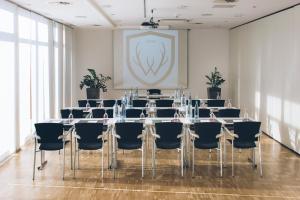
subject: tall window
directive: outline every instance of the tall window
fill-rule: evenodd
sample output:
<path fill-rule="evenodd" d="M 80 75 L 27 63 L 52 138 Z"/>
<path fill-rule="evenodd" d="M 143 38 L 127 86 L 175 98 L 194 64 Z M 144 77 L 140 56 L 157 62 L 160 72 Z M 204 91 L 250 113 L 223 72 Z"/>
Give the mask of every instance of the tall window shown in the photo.
<path fill-rule="evenodd" d="M 63 84 L 65 79 L 70 80 L 70 77 L 65 77 L 64 75 L 70 76 L 70 74 L 63 74 L 63 69 L 66 61 L 71 69 L 70 60 L 63 59 L 65 51 L 72 52 L 69 50 L 65 50 L 63 45 L 64 41 L 63 32 L 64 26 L 32 13 L 4 0 L 0 0 L 0 71 L 2 75 L 0 81 L 2 88 L 0 102 L 2 114 L 0 117 L 1 124 L 5 125 L 5 131 L 0 132 L 0 161 L 13 152 L 26 142 L 31 136 L 34 129 L 34 123 L 43 121 L 50 118 L 59 117 L 59 110 L 62 104 L 64 96 L 63 91 Z"/>

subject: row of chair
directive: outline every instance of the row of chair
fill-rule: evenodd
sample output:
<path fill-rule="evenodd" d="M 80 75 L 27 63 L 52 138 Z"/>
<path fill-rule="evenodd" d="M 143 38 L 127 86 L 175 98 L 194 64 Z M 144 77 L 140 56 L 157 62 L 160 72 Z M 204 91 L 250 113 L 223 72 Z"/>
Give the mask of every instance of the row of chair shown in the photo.
<path fill-rule="evenodd" d="M 174 100 L 168 99 L 159 99 L 154 101 L 157 107 L 172 107 L 174 102 Z M 225 103 L 225 100 L 207 100 L 207 106 L 210 107 L 224 107 Z M 89 103 L 90 107 L 97 107 L 97 101 L 95 100 L 79 100 L 78 103 L 79 107 L 86 107 L 87 103 Z M 135 99 L 137 100 L 133 100 L 133 107 L 146 107 L 148 100 L 142 99 Z M 110 100 L 106 99 L 108 100 L 103 100 L 103 107 L 112 107 L 115 105 L 116 101 L 116 100 Z M 200 107 L 200 100 L 197 100 L 193 99 L 192 102 L 191 101 L 193 108 L 197 102 Z M 117 100 L 117 105 L 121 105 L 121 100 Z M 188 101 L 185 102 L 188 103 Z"/>
<path fill-rule="evenodd" d="M 217 112 L 214 114 L 218 117 L 230 117 L 235 118 L 240 116 L 240 109 L 231 108 L 227 108 L 225 109 L 221 109 Z M 104 114 L 107 113 L 108 118 L 113 118 L 113 109 L 97 108 L 93 109 L 92 110 L 92 118 L 104 118 Z M 156 116 L 159 117 L 174 117 L 175 113 L 178 112 L 178 109 L 172 108 L 168 108 L 164 109 L 158 109 L 156 112 Z M 147 113 L 145 109 L 141 109 L 129 108 L 131 109 L 126 109 L 126 117 L 131 118 L 138 118 L 140 117 L 142 112 L 143 112 L 145 117 L 147 117 Z M 200 108 L 199 111 L 199 117 L 206 118 L 210 117 L 210 109 L 204 108 Z M 83 110 L 77 109 L 73 109 L 72 112 L 74 118 L 83 118 L 84 114 Z M 68 118 L 70 114 L 70 109 L 62 109 L 61 112 L 61 117 L 64 119 Z"/>
<path fill-rule="evenodd" d="M 150 128 L 150 132 L 153 138 L 152 143 L 152 172 L 155 177 L 156 161 L 156 149 L 173 150 L 179 150 L 180 154 L 181 175 L 183 176 L 184 161 L 183 155 L 185 148 L 183 125 L 181 122 L 163 122 L 161 123 L 155 123 L 154 127 Z M 217 149 L 220 166 L 220 176 L 223 176 L 223 161 L 222 157 L 223 153 L 222 141 L 225 143 L 224 131 L 222 129 L 222 123 L 217 122 L 206 122 L 194 123 L 194 133 L 189 131 L 192 145 L 192 172 L 194 176 L 195 154 L 195 149 Z M 103 178 L 103 167 L 104 163 L 103 159 L 103 147 L 106 140 L 106 133 L 103 132 L 103 123 L 82 123 L 75 123 L 74 135 L 75 139 L 75 154 L 73 168 L 75 177 L 76 163 L 77 158 L 77 168 L 79 168 L 79 151 L 84 150 L 99 150 L 101 153 L 101 175 Z M 146 133 L 144 129 L 143 123 L 135 122 L 119 122 L 114 125 L 114 130 L 112 134 L 116 139 L 113 151 L 114 161 L 118 149 L 127 150 L 141 150 L 142 154 L 142 177 L 144 177 L 144 165 L 146 141 Z M 255 149 L 258 148 L 260 164 L 260 174 L 262 175 L 260 132 L 260 122 L 247 121 L 249 122 L 240 122 L 234 123 L 233 132 L 225 129 L 231 137 L 227 140 L 231 143 L 232 149 L 232 176 L 234 176 L 234 149 L 253 149 L 253 161 L 255 165 Z M 65 156 L 66 135 L 64 131 L 63 123 L 39 123 L 35 125 L 36 130 L 34 152 L 33 181 L 35 177 L 36 151 L 54 151 L 63 150 L 63 177 L 64 179 Z M 115 176 L 115 167 L 113 167 L 114 173 Z"/>

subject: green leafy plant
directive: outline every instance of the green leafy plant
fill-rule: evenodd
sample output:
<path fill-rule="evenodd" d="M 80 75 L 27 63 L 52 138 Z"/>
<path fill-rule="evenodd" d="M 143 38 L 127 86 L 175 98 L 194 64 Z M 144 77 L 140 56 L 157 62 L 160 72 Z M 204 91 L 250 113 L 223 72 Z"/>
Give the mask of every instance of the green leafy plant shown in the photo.
<path fill-rule="evenodd" d="M 102 89 L 103 92 L 105 92 L 107 91 L 107 87 L 106 82 L 109 80 L 111 80 L 111 77 L 109 76 L 105 76 L 102 74 L 97 75 L 95 70 L 93 69 L 88 69 L 88 70 L 90 74 L 83 76 L 83 80 L 80 83 L 80 89 L 83 89 L 84 85 L 85 86 L 88 88 L 97 88 Z"/>
<path fill-rule="evenodd" d="M 221 73 L 218 70 L 216 66 L 213 72 L 211 72 L 210 76 L 208 75 L 204 76 L 208 79 L 208 82 L 206 84 L 213 88 L 219 88 L 219 86 L 221 86 L 225 81 L 222 77 Z"/>

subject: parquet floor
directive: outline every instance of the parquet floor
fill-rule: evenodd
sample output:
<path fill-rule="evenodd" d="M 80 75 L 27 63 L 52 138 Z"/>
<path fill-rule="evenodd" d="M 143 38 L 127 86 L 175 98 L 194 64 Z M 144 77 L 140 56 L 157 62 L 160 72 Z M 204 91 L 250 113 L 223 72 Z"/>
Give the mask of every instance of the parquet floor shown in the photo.
<path fill-rule="evenodd" d="M 258 170 L 254 170 L 248 161 L 251 152 L 245 150 L 235 155 L 236 160 L 235 177 L 231 177 L 231 165 L 227 162 L 223 178 L 219 178 L 219 168 L 216 161 L 217 157 L 214 150 L 210 155 L 208 151 L 196 150 L 196 157 L 195 178 L 191 177 L 191 169 L 185 170 L 185 177 L 181 178 L 180 174 L 178 156 L 176 151 L 159 151 L 157 155 L 157 170 L 156 177 L 152 179 L 150 153 L 148 151 L 148 157 L 145 178 L 141 179 L 141 151 L 118 152 L 119 168 L 116 172 L 116 179 L 113 179 L 113 173 L 107 169 L 107 157 L 105 156 L 106 169 L 103 180 L 100 175 L 100 153 L 86 152 L 81 153 L 80 163 L 81 169 L 77 171 L 75 180 L 70 169 L 70 150 L 67 146 L 66 169 L 66 177 L 64 182 L 61 178 L 61 170 L 60 165 L 62 158 L 57 152 L 46 153 L 47 165 L 44 170 L 36 172 L 36 180 L 32 182 L 33 143 L 27 145 L 18 153 L 0 167 L 0 199 L 113 199 L 170 199 L 174 200 L 191 199 L 300 199 L 300 157 L 266 136 L 263 136 L 263 165 L 264 175 L 262 179 L 259 175 Z M 228 146 L 227 160 L 230 160 L 230 146 Z M 36 161 L 39 163 L 39 153 Z"/>

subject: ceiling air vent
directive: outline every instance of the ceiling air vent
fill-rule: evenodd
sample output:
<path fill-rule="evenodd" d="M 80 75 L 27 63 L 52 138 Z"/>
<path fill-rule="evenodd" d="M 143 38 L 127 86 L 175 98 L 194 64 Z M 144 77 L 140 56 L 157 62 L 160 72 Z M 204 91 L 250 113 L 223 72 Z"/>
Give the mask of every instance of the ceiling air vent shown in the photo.
<path fill-rule="evenodd" d="M 52 1 L 47 3 L 57 5 L 66 6 L 73 4 L 72 3 L 68 1 Z"/>
<path fill-rule="evenodd" d="M 225 3 L 235 3 L 239 1 L 240 0 L 215 0 L 214 3 L 220 3 L 218 4 Z"/>
<path fill-rule="evenodd" d="M 231 8 L 235 7 L 235 5 L 229 4 L 217 4 L 212 7 L 214 8 Z"/>

